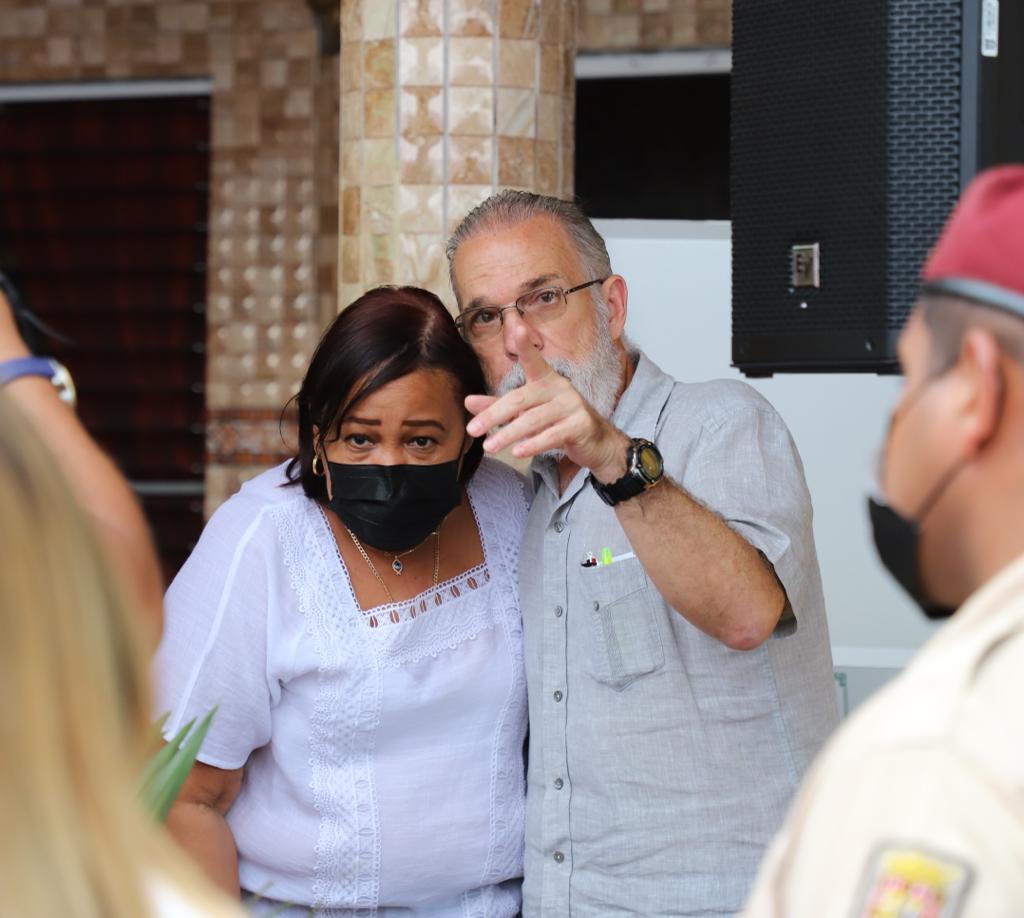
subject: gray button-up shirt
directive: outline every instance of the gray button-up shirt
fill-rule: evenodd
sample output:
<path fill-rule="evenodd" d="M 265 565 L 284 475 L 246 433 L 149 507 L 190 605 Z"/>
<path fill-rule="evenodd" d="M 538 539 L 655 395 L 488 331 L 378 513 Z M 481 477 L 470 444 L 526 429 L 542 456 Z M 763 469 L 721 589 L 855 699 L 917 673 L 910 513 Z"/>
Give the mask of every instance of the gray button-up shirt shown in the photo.
<path fill-rule="evenodd" d="M 582 566 L 588 555 L 627 555 L 631 549 L 613 511 L 600 500 L 581 471 L 560 496 L 555 463 L 540 460 L 532 467 L 537 491 L 527 522 L 519 565 L 531 726 L 524 895 L 524 916 L 731 915 L 740 907 L 762 856 L 808 763 L 838 720 L 822 591 L 811 529 L 811 507 L 799 457 L 784 423 L 770 405 L 743 382 L 678 383 L 642 356 L 611 420 L 626 433 L 657 442 L 670 477 L 721 517 L 769 559 L 785 588 L 790 605 L 772 638 L 751 652 L 733 651 L 695 628 L 666 604 L 634 557 L 604 565 Z"/>

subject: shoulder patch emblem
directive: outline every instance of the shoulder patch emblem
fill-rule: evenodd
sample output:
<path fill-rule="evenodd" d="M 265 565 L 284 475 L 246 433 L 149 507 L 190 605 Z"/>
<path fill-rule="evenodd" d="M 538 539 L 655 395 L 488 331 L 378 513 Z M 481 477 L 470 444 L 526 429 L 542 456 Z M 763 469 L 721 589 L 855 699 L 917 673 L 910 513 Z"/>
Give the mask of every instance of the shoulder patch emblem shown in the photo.
<path fill-rule="evenodd" d="M 960 914 L 973 877 L 971 866 L 947 855 L 923 850 L 917 847 L 888 845 L 878 849 L 869 863 L 862 882 L 859 902 L 851 918 L 955 918 Z"/>

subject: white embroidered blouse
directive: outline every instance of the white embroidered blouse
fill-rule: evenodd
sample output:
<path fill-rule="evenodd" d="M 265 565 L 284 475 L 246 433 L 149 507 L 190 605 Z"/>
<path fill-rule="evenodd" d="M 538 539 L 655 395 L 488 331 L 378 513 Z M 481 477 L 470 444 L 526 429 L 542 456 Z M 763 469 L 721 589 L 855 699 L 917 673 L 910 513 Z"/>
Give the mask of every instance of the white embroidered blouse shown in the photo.
<path fill-rule="evenodd" d="M 219 707 L 198 758 L 216 768 L 246 768 L 242 789 L 227 817 L 238 848 L 241 887 L 324 916 L 405 916 L 504 918 L 519 912 L 524 810 L 523 748 L 527 719 L 516 567 L 526 503 L 522 481 L 511 469 L 486 458 L 467 488 L 485 556 L 482 564 L 409 600 L 360 611 L 332 534 L 317 504 L 296 487 L 284 487 L 283 465 L 248 482 L 212 516 L 196 548 L 166 593 L 166 628 L 156 658 L 159 710 L 172 712 L 163 730 L 169 737 L 187 720 Z"/>

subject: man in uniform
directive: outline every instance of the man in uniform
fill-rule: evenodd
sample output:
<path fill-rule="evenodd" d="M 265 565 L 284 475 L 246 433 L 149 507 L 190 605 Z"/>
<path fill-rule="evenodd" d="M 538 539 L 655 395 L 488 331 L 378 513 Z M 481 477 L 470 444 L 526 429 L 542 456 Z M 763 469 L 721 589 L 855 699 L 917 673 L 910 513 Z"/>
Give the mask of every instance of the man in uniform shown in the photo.
<path fill-rule="evenodd" d="M 805 767 L 836 722 L 835 695 L 820 580 L 812 537 L 810 504 L 797 452 L 781 419 L 751 388 L 739 382 L 679 383 L 623 342 L 627 285 L 612 272 L 604 242 L 584 215 L 567 201 L 507 191 L 484 202 L 463 221 L 448 246 L 461 330 L 481 358 L 494 396 L 469 396 L 470 431 L 490 453 L 511 446 L 516 457 L 531 457 L 536 494 L 526 526 L 519 565 L 530 717 L 524 908 L 526 917 L 730 915 L 737 909 Z"/>
<path fill-rule="evenodd" d="M 924 267 L 920 297 L 899 340 L 899 355 L 907 380 L 891 421 L 882 466 L 882 498 L 870 503 L 875 539 L 883 562 L 930 616 L 957 615 L 930 640 L 902 675 L 868 703 L 835 738 L 813 768 L 765 862 L 745 913 L 750 918 L 879 918 L 883 916 L 1007 918 L 1024 914 L 1024 735 L 1020 711 L 1024 690 L 1024 166 L 1007 166 L 982 174 L 968 187 Z"/>

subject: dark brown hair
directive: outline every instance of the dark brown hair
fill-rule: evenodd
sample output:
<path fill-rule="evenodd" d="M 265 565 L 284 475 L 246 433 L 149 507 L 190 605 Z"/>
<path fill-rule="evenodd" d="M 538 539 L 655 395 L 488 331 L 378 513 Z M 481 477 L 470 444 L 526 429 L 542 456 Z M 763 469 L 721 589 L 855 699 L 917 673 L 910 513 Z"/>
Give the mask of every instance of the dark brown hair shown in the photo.
<path fill-rule="evenodd" d="M 448 310 L 432 292 L 416 287 L 383 286 L 368 291 L 341 312 L 326 330 L 316 348 L 296 399 L 298 410 L 298 451 L 285 472 L 293 485 L 300 482 L 307 496 L 323 503 L 326 499 L 324 479 L 313 472 L 312 463 L 316 451 L 339 429 L 342 419 L 362 400 L 398 378 L 420 369 L 441 370 L 452 378 L 459 401 L 468 395 L 488 391 L 477 356 L 461 337 Z M 479 466 L 483 453 L 482 442 L 477 438 L 465 455 L 459 480 L 466 482 Z M 320 432 L 314 443 L 314 425 Z"/>

